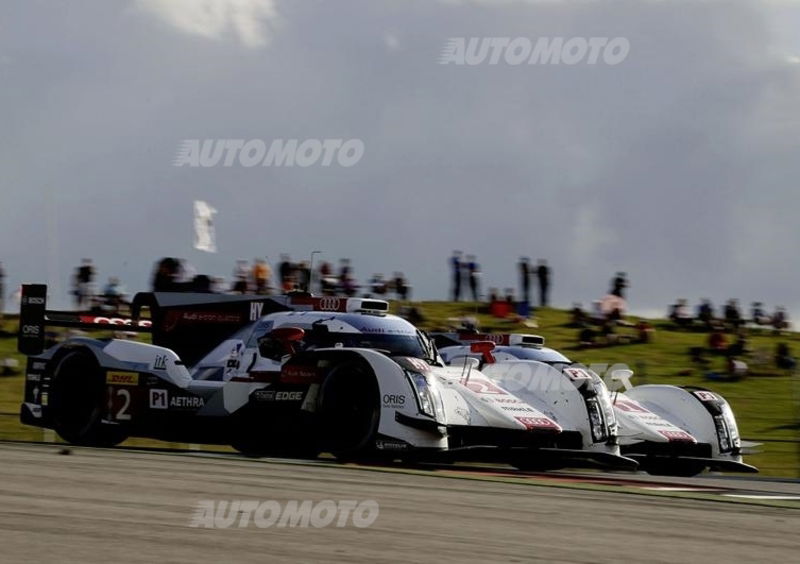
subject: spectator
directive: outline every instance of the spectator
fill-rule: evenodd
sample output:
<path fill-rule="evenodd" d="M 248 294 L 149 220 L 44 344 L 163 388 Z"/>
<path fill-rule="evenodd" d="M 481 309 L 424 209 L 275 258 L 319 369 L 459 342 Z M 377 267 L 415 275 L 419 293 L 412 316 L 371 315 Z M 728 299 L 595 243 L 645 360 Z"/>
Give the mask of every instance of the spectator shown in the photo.
<path fill-rule="evenodd" d="M 724 310 L 724 320 L 729 329 L 737 332 L 742 322 L 742 317 L 738 307 L 738 302 L 734 299 L 730 299 L 726 304 Z"/>
<path fill-rule="evenodd" d="M 641 343 L 647 343 L 651 342 L 654 334 L 655 330 L 648 322 L 644 320 L 640 320 L 635 327 L 637 334 L 638 341 Z"/>
<path fill-rule="evenodd" d="M 181 290 L 178 280 L 180 274 L 181 268 L 179 259 L 171 257 L 164 257 L 156 265 L 152 281 L 152 288 L 153 292 L 176 292 Z"/>
<path fill-rule="evenodd" d="M 318 270 L 321 292 L 324 295 L 333 295 L 336 293 L 337 281 L 333 273 L 332 265 L 326 261 L 322 261 Z"/>
<path fill-rule="evenodd" d="M 309 264 L 307 261 L 302 261 L 295 265 L 295 280 L 296 288 L 302 291 L 309 292 L 311 284 L 311 272 Z"/>
<path fill-rule="evenodd" d="M 788 329 L 790 324 L 789 323 L 788 316 L 784 307 L 778 306 L 772 318 L 772 323 L 773 329 L 777 332 Z"/>
<path fill-rule="evenodd" d="M 388 292 L 388 286 L 386 281 L 384 278 L 383 274 L 379 273 L 375 273 L 370 281 L 370 290 L 374 295 L 383 296 Z"/>
<path fill-rule="evenodd" d="M 268 262 L 264 259 L 258 258 L 253 261 L 253 271 L 252 273 L 255 290 L 257 294 L 270 294 L 271 292 L 269 281 L 272 275 Z"/>
<path fill-rule="evenodd" d="M 708 348 L 715 352 L 723 352 L 727 350 L 727 340 L 723 332 L 719 329 L 715 329 L 709 336 L 708 341 Z"/>
<path fill-rule="evenodd" d="M 394 279 L 393 283 L 396 295 L 398 300 L 402 301 L 406 301 L 410 296 L 410 288 L 404 275 L 402 272 L 394 272 Z"/>
<path fill-rule="evenodd" d="M 777 343 L 775 357 L 775 363 L 778 368 L 786 370 L 793 370 L 796 366 L 796 360 L 792 355 L 789 347 L 786 342 Z"/>
<path fill-rule="evenodd" d="M 578 302 L 575 302 L 571 311 L 571 321 L 570 325 L 574 327 L 583 327 L 589 320 L 587 313 L 582 309 L 582 304 Z"/>
<path fill-rule="evenodd" d="M 762 302 L 753 302 L 751 312 L 751 319 L 754 324 L 761 326 L 765 326 L 770 324 L 771 320 L 770 316 L 764 311 Z"/>
<path fill-rule="evenodd" d="M 468 279 L 472 300 L 476 302 L 479 301 L 480 277 L 480 268 L 474 255 L 468 255 L 467 258 L 466 267 Z"/>
<path fill-rule="evenodd" d="M 698 307 L 697 313 L 697 317 L 700 322 L 703 323 L 706 329 L 709 330 L 711 329 L 714 321 L 714 313 L 713 306 L 708 298 L 704 298 L 701 303 Z"/>
<path fill-rule="evenodd" d="M 629 285 L 627 280 L 626 273 L 622 272 L 618 272 L 612 280 L 611 294 L 619 297 L 625 299 L 625 292 Z"/>
<path fill-rule="evenodd" d="M 693 322 L 687 301 L 684 299 L 679 299 L 676 303 L 671 306 L 669 317 L 675 324 L 682 328 L 686 328 Z"/>
<path fill-rule="evenodd" d="M 94 292 L 93 284 L 95 272 L 91 259 L 85 258 L 82 261 L 81 266 L 77 268 L 74 283 L 74 293 L 76 300 L 77 309 L 81 310 L 90 308 L 92 299 Z"/>
<path fill-rule="evenodd" d="M 294 267 L 290 260 L 289 254 L 280 254 L 280 261 L 278 267 L 279 284 L 283 293 L 287 293 L 293 289 L 294 287 L 293 273 Z"/>
<path fill-rule="evenodd" d="M 241 259 L 236 261 L 236 265 L 233 271 L 233 278 L 234 282 L 231 290 L 233 293 L 244 294 L 248 293 L 248 266 L 247 261 Z"/>
<path fill-rule="evenodd" d="M 539 259 L 536 273 L 538 280 L 539 289 L 540 307 L 547 307 L 549 303 L 549 293 L 551 272 L 549 267 L 544 259 Z"/>
<path fill-rule="evenodd" d="M 450 260 L 451 273 L 453 286 L 452 289 L 452 293 L 453 301 L 457 302 L 460 301 L 462 277 L 462 255 L 461 251 L 455 250 Z"/>
<path fill-rule="evenodd" d="M 490 304 L 499 301 L 499 292 L 497 288 L 491 288 L 490 287 L 489 292 L 488 300 Z"/>
<path fill-rule="evenodd" d="M 531 270 L 528 257 L 521 257 L 518 263 L 518 268 L 520 276 L 521 286 L 521 296 L 523 301 L 530 302 L 530 284 Z"/>
<path fill-rule="evenodd" d="M 119 311 L 120 306 L 128 304 L 126 300 L 127 293 L 123 285 L 117 277 L 110 277 L 103 291 L 104 305 L 115 313 Z"/>

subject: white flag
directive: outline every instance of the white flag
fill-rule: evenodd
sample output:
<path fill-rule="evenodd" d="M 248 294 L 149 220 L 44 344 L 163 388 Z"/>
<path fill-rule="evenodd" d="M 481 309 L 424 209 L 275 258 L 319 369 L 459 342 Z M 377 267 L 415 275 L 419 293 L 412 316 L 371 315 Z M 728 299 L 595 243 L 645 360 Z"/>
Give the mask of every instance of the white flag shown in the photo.
<path fill-rule="evenodd" d="M 213 222 L 213 217 L 218 211 L 203 201 L 194 201 L 194 228 L 195 232 L 194 243 L 194 248 L 203 251 L 214 253 L 216 252 L 215 234 Z"/>

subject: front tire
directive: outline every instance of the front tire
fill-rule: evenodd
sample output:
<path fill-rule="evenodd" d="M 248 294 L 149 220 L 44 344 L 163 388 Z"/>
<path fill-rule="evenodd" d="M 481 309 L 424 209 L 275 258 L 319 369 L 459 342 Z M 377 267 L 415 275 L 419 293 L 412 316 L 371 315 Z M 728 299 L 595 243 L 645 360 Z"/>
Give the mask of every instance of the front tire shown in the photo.
<path fill-rule="evenodd" d="M 380 394 L 378 384 L 369 366 L 362 362 L 350 361 L 337 366 L 328 374 L 322 386 L 320 404 L 320 429 L 325 449 L 341 460 L 356 460 L 376 455 L 374 446 L 380 419 Z"/>

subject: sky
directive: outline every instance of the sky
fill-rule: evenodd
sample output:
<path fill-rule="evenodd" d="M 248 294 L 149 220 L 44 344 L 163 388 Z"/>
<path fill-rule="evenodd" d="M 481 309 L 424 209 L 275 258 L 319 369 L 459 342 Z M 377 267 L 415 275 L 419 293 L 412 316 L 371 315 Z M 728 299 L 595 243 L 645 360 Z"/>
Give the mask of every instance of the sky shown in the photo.
<path fill-rule="evenodd" d="M 301 261 L 318 249 L 327 260 L 350 257 L 358 277 L 403 270 L 420 299 L 445 299 L 448 288 L 447 258 L 455 248 L 476 255 L 484 273 L 484 288 L 515 286 L 518 257 L 547 258 L 553 270 L 553 301 L 563 307 L 602 298 L 615 271 L 626 271 L 630 280 L 629 301 L 632 311 L 662 314 L 675 298 L 754 301 L 787 306 L 795 319 L 800 315 L 797 181 L 800 175 L 800 1 L 335 0 L 206 0 L 70 1 L 10 0 L 0 3 L 0 257 L 6 273 L 7 293 L 21 282 L 49 282 L 54 303 L 67 303 L 70 275 L 83 256 L 95 259 L 101 281 L 115 274 L 132 290 L 146 290 L 154 260 L 165 255 L 187 258 L 199 271 L 230 278 L 235 260 L 287 253 Z M 438 61 L 447 40 L 451 38 L 623 37 L 631 45 L 627 57 L 617 65 L 441 65 Z M 354 166 L 176 167 L 172 162 L 185 139 L 332 139 L 361 139 L 365 153 Z M 216 208 L 217 255 L 193 250 L 192 201 L 203 200 Z"/>

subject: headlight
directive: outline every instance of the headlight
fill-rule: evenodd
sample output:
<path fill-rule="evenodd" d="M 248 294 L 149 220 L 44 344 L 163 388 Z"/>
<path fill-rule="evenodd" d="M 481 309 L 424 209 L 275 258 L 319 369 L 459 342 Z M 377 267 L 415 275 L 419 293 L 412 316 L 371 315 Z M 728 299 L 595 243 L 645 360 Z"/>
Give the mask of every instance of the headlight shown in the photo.
<path fill-rule="evenodd" d="M 727 403 L 721 401 L 718 406 L 720 414 L 715 416 L 714 419 L 721 452 L 731 451 L 740 448 L 741 443 L 735 418 L 732 411 Z"/>
<path fill-rule="evenodd" d="M 593 438 L 593 442 L 601 442 L 608 439 L 608 431 L 606 426 L 601 408 L 596 397 L 594 398 L 587 398 L 585 402 L 587 409 Z"/>
<path fill-rule="evenodd" d="M 408 375 L 417 399 L 419 410 L 423 413 L 435 419 L 440 420 L 443 412 L 443 406 L 439 395 L 424 374 L 409 371 Z"/>

